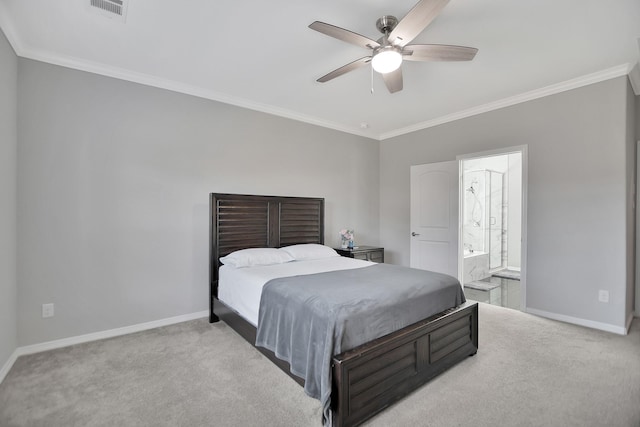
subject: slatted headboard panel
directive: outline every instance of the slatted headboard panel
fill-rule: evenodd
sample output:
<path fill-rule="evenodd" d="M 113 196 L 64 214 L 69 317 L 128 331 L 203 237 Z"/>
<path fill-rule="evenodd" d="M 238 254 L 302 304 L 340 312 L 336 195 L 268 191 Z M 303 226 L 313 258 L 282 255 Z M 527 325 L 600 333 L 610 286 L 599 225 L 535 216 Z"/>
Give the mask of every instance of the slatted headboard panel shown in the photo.
<path fill-rule="evenodd" d="M 227 255 L 235 250 L 260 247 L 278 247 L 303 243 L 324 243 L 324 198 L 287 197 L 210 193 L 210 282 L 211 298 L 217 295 L 217 289 L 219 258 Z"/>
<path fill-rule="evenodd" d="M 261 201 L 243 201 L 218 198 L 214 204 L 217 230 L 215 243 L 217 247 L 218 257 L 224 256 L 236 250 L 252 247 L 269 247 L 269 203 Z"/>
<path fill-rule="evenodd" d="M 293 201 L 285 200 L 280 202 L 279 219 L 280 229 L 279 242 L 279 246 L 284 246 L 303 243 L 323 243 L 323 224 L 324 206 L 323 199 L 312 199 L 310 200 L 299 200 Z"/>

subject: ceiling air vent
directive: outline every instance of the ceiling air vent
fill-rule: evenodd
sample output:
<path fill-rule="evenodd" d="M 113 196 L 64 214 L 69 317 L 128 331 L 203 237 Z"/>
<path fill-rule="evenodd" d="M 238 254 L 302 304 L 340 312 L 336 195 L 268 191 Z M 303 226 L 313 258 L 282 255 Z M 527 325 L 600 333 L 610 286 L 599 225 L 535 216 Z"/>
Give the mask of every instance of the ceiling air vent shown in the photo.
<path fill-rule="evenodd" d="M 94 13 L 96 13 L 106 17 L 124 22 L 126 17 L 126 13 L 128 2 L 128 0 L 89 0 L 90 7 L 88 8 Z"/>

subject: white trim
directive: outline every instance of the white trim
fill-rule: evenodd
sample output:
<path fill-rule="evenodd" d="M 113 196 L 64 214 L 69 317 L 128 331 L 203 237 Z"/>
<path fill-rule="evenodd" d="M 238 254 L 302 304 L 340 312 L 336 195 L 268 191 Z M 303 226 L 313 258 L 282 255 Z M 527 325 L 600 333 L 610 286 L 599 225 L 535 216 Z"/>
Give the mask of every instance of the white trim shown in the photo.
<path fill-rule="evenodd" d="M 636 162 L 635 166 L 636 172 L 636 180 L 634 190 L 633 200 L 635 213 L 635 261 L 634 294 L 634 300 L 633 305 L 636 317 L 640 317 L 640 227 L 640 210 L 639 206 L 640 202 L 640 173 L 638 173 L 638 168 L 640 165 L 640 139 L 636 143 Z M 636 65 L 635 69 L 638 69 L 639 65 Z"/>
<path fill-rule="evenodd" d="M 18 349 L 16 349 L 10 356 L 4 365 L 0 370 L 0 384 L 1 384 L 8 373 L 19 356 Z"/>
<path fill-rule="evenodd" d="M 424 129 L 547 96 L 625 75 L 629 75 L 634 91 L 638 96 L 640 88 L 640 71 L 638 65 L 624 64 L 597 72 L 482 105 L 391 131 L 377 134 L 372 131 L 363 132 L 362 128 L 345 126 L 341 124 L 320 119 L 293 111 L 264 104 L 222 93 L 143 73 L 136 72 L 78 58 L 52 54 L 25 46 L 20 41 L 9 19 L 4 5 L 0 1 L 0 27 L 18 56 L 78 70 L 190 95 L 294 120 L 380 141 Z"/>
<path fill-rule="evenodd" d="M 379 140 L 378 135 L 368 132 L 362 132 L 362 128 L 351 128 L 338 123 L 323 120 L 297 112 L 222 93 L 172 80 L 166 79 L 145 73 L 141 73 L 100 63 L 94 62 L 72 57 L 67 57 L 33 49 L 17 48 L 13 46 L 18 56 L 55 65 L 131 82 L 206 99 L 294 120 L 372 139 Z"/>
<path fill-rule="evenodd" d="M 336 123 L 301 114 L 297 112 L 268 105 L 222 93 L 147 74 L 69 56 L 58 55 L 29 47 L 22 44 L 12 24 L 8 18 L 9 14 L 1 1 L 0 3 L 0 28 L 4 33 L 15 52 L 17 56 L 69 68 L 167 90 L 194 96 L 290 119 L 372 139 L 379 140 L 379 136 L 371 131 L 365 132 L 359 127 L 352 128 Z"/>
<path fill-rule="evenodd" d="M 577 325 L 614 333 L 621 335 L 627 335 L 628 333 L 630 322 L 628 321 L 626 327 L 623 327 L 605 323 L 559 314 L 531 308 L 527 308 L 526 312 L 534 315 Z"/>
<path fill-rule="evenodd" d="M 127 81 L 202 98 L 294 120 L 372 139 L 378 140 L 378 136 L 370 132 L 362 132 L 361 127 L 353 128 L 293 111 L 215 91 L 152 75 L 133 71 L 72 57 L 67 57 L 31 50 L 24 53 L 27 58 L 60 66 Z"/>
<path fill-rule="evenodd" d="M 526 311 L 527 307 L 526 295 L 527 279 L 527 219 L 528 179 L 528 145 L 515 146 L 472 153 L 457 155 L 456 159 L 459 163 L 465 160 L 482 157 L 486 157 L 516 153 L 521 153 L 522 182 L 521 207 L 521 267 L 518 269 L 521 273 L 520 283 L 521 289 L 521 305 L 522 311 Z M 459 212 L 459 227 L 462 228 L 462 217 Z M 459 247 L 462 248 L 462 240 L 460 240 Z M 460 229 L 460 239 L 462 239 L 462 233 Z M 463 184 L 460 178 L 461 185 Z M 462 264 L 463 260 L 459 262 Z"/>
<path fill-rule="evenodd" d="M 636 64 L 630 71 L 628 75 L 631 85 L 636 96 L 640 95 L 640 63 L 636 63 Z"/>
<path fill-rule="evenodd" d="M 18 348 L 20 355 L 31 354 L 58 348 L 119 336 L 156 328 L 201 318 L 209 315 L 208 310 L 194 313 L 142 323 L 88 334 L 35 344 Z"/>
<path fill-rule="evenodd" d="M 36 353 L 88 342 L 120 336 L 147 330 L 207 317 L 210 311 L 201 311 L 193 313 L 127 326 L 88 334 L 40 343 L 17 348 L 0 371 L 0 384 L 19 356 Z"/>
<path fill-rule="evenodd" d="M 379 136 L 371 131 L 364 133 L 360 127 L 352 128 L 344 125 L 323 120 L 296 112 L 221 93 L 148 74 L 141 73 L 69 56 L 58 55 L 29 47 L 22 44 L 10 20 L 4 4 L 0 1 L 0 27 L 14 50 L 17 56 L 25 58 L 114 78 L 194 96 L 286 118 L 372 139 L 379 140 Z"/>
<path fill-rule="evenodd" d="M 0 30 L 2 31 L 12 47 L 17 56 L 22 56 L 23 49 L 13 25 L 9 18 L 8 19 L 9 15 L 3 2 L 0 2 Z"/>
<path fill-rule="evenodd" d="M 379 139 L 383 140 L 439 125 L 499 109 L 578 88 L 629 74 L 632 69 L 631 64 L 623 64 L 618 66 L 562 82 L 489 103 L 458 112 L 381 134 Z"/>
<path fill-rule="evenodd" d="M 456 160 L 467 160 L 477 158 L 497 156 L 510 154 L 522 152 L 526 150 L 527 145 L 522 145 L 518 146 L 515 146 L 495 149 L 478 152 L 461 154 L 456 156 Z"/>

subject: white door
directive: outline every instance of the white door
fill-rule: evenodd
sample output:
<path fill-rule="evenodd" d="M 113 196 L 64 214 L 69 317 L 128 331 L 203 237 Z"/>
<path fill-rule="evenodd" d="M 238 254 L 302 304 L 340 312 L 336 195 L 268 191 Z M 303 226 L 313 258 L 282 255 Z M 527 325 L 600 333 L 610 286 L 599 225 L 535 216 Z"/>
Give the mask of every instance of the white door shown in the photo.
<path fill-rule="evenodd" d="M 452 161 L 415 166 L 411 167 L 411 194 L 410 221 L 411 228 L 410 263 L 411 267 L 439 272 L 458 277 L 458 204 L 459 178 L 458 161 Z"/>

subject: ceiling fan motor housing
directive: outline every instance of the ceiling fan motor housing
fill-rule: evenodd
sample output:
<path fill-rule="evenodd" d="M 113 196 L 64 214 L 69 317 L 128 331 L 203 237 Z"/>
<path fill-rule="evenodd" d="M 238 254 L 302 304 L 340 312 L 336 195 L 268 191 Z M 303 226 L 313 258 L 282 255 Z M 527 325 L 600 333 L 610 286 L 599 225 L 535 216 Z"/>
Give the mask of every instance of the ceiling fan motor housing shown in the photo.
<path fill-rule="evenodd" d="M 379 18 L 376 22 L 376 26 L 379 31 L 387 36 L 395 28 L 398 23 L 398 19 L 395 17 L 390 15 L 386 15 Z"/>

